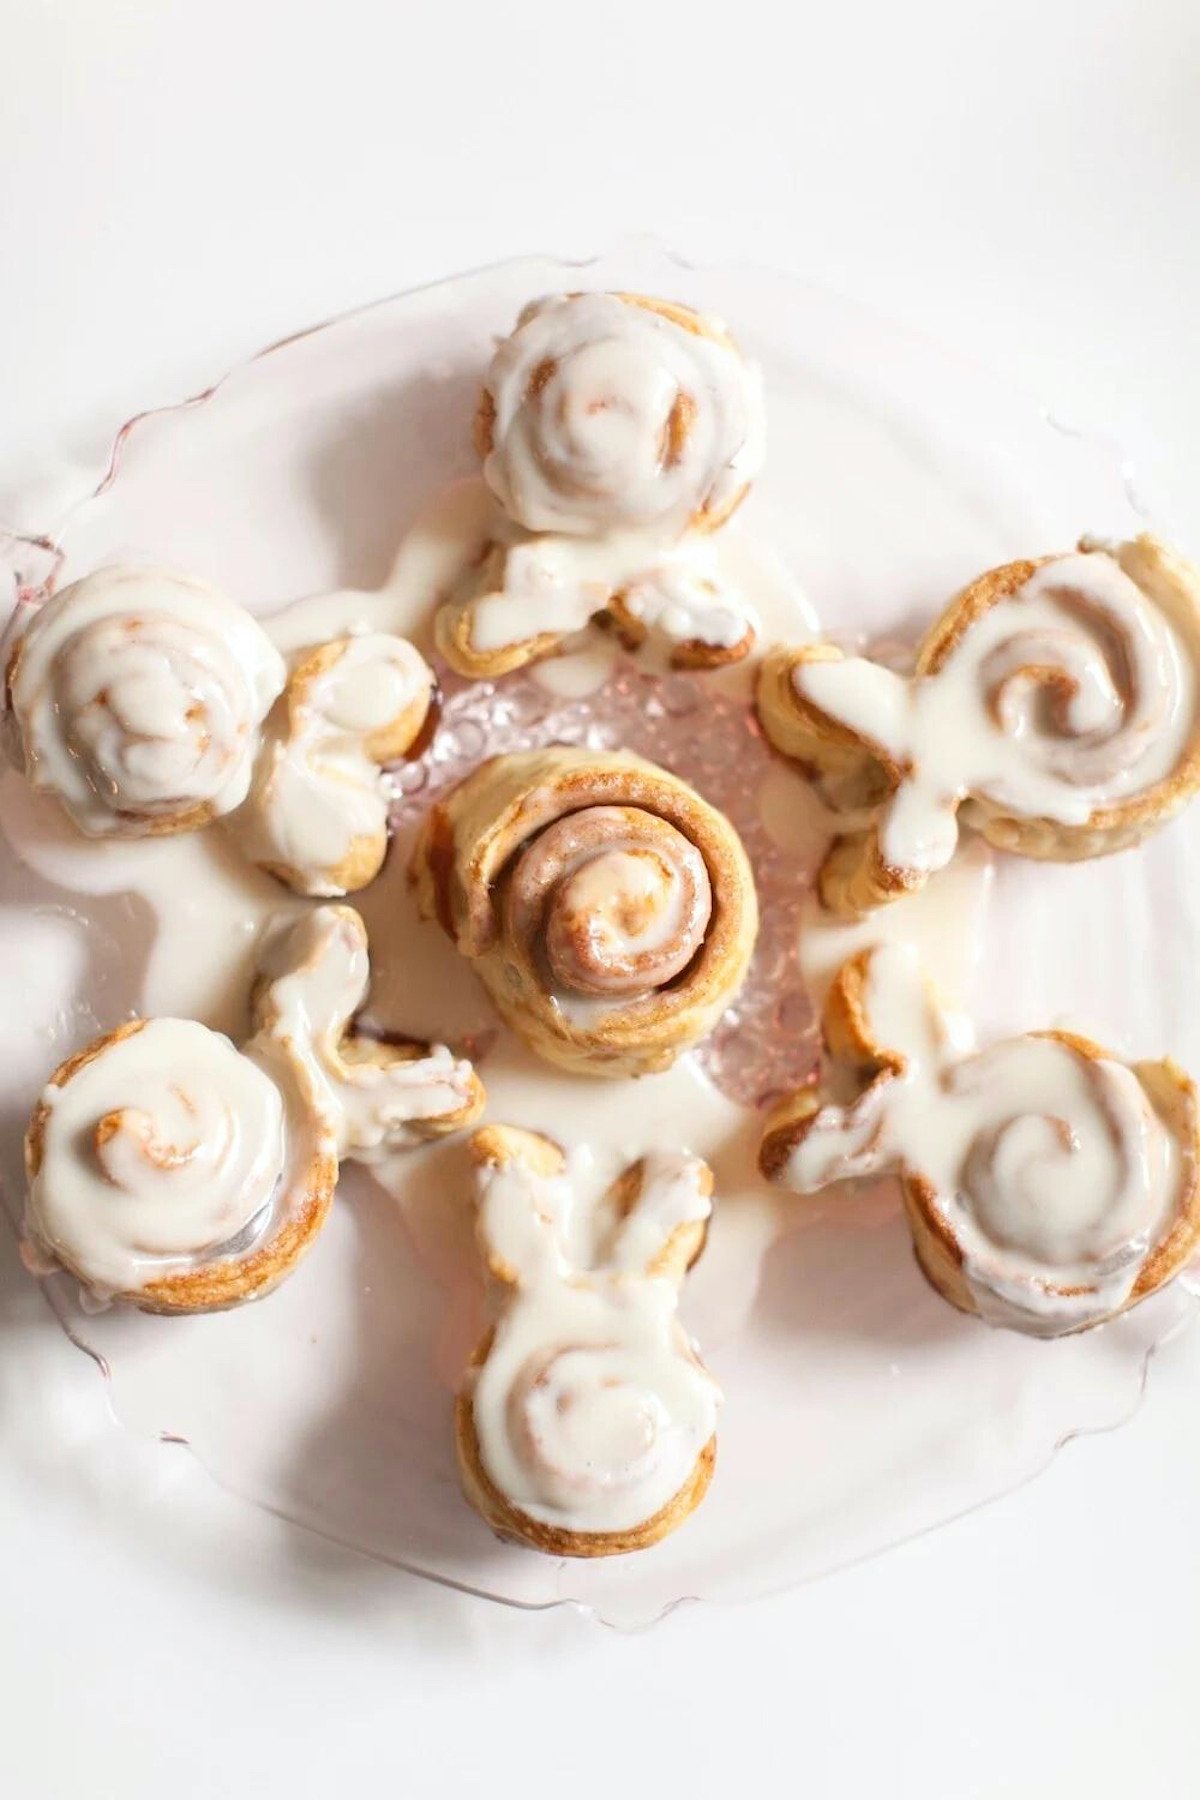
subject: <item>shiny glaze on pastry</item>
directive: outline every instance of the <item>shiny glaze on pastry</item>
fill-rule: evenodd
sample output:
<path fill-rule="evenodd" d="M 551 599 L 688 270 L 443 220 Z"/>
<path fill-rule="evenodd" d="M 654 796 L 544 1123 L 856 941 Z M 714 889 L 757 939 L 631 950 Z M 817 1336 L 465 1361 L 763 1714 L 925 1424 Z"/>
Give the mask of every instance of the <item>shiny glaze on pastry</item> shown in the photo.
<path fill-rule="evenodd" d="M 475 1353 L 456 1411 L 460 1467 L 467 1496 L 496 1530 L 554 1555 L 595 1556 L 644 1548 L 680 1525 L 702 1498 L 712 1472 L 719 1393 L 679 1326 L 676 1311 L 682 1277 L 703 1246 L 711 1204 L 712 1176 L 704 1162 L 664 1148 L 629 1168 L 601 1203 L 605 1227 L 593 1232 L 594 1253 L 583 1266 L 570 1248 L 577 1185 L 571 1163 L 550 1139 L 504 1125 L 477 1131 L 470 1146 L 476 1173 L 479 1241 L 497 1292 L 497 1320 Z"/>
<path fill-rule="evenodd" d="M 256 1031 L 242 1049 L 195 1020 L 132 1020 L 61 1064 L 44 1089 L 27 1132 L 26 1234 L 39 1261 L 69 1268 L 96 1297 L 125 1299 L 148 1311 L 210 1311 L 261 1296 L 287 1275 L 318 1234 L 332 1200 L 339 1158 L 372 1160 L 474 1122 L 485 1100 L 473 1068 L 441 1046 L 392 1046 L 359 1039 L 349 1017 L 365 997 L 369 976 L 365 929 L 351 908 L 324 906 L 279 926 L 266 947 L 254 1005 Z"/>
<path fill-rule="evenodd" d="M 234 824 L 240 841 L 250 857 L 302 895 L 335 896 L 359 890 L 375 877 L 386 855 L 388 798 L 381 770 L 411 753 L 426 726 L 435 692 L 434 674 L 418 651 L 405 639 L 379 632 L 338 637 L 304 654 L 289 675 L 285 694 L 270 725 L 249 795 Z"/>
<path fill-rule="evenodd" d="M 836 843 L 822 874 L 822 897 L 835 910 L 853 914 L 910 891 L 951 858 L 961 817 L 1003 848 L 1053 860 L 1073 860 L 1125 848 L 1169 818 L 1200 786 L 1197 673 L 1200 668 L 1200 576 L 1152 537 L 1131 543 L 1006 566 L 980 578 L 960 594 L 923 642 L 912 679 L 823 645 L 773 650 L 764 662 L 759 689 L 759 716 L 777 747 L 816 770 L 843 805 L 868 811 L 871 824 Z"/>
<path fill-rule="evenodd" d="M 254 1008 L 259 1037 L 278 1041 L 303 1064 L 313 1089 L 333 1123 L 339 1157 L 374 1162 L 398 1150 L 468 1127 L 484 1108 L 484 1089 L 469 1060 L 455 1057 L 445 1045 L 395 1044 L 364 1037 L 352 1023 L 367 999 L 370 977 L 367 934 L 360 916 L 349 906 L 327 905 L 306 912 L 275 934 L 263 951 Z"/>
<path fill-rule="evenodd" d="M 499 344 L 486 378 L 475 431 L 486 478 L 508 515 L 528 530 L 593 536 L 613 530 L 664 525 L 678 532 L 691 522 L 709 528 L 726 520 L 743 496 L 761 461 L 761 394 L 758 373 L 744 361 L 723 325 L 678 303 L 616 293 L 576 293 L 533 301 L 524 309 L 513 333 Z"/>
<path fill-rule="evenodd" d="M 135 1020 L 100 1038 L 58 1068 L 43 1091 L 26 1136 L 26 1233 L 41 1262 L 65 1266 L 97 1299 L 123 1298 L 147 1311 L 190 1312 L 224 1308 L 263 1295 L 290 1271 L 322 1227 L 334 1192 L 338 1162 L 332 1127 L 298 1065 L 276 1045 L 252 1045 L 240 1053 L 226 1037 L 188 1019 Z"/>
<path fill-rule="evenodd" d="M 50 597 L 31 617 L 9 660 L 8 691 L 27 777 L 36 788 L 56 794 L 78 828 L 89 836 L 142 836 L 193 830 L 239 807 L 248 790 L 262 722 L 285 681 L 284 663 L 255 618 L 217 591 L 192 578 L 157 569 L 117 566 L 99 570 Z"/>
<path fill-rule="evenodd" d="M 1171 1061 L 1125 1063 L 1084 1038 L 1057 1030 L 1013 1038 L 968 1055 L 954 1046 L 909 947 L 890 945 L 862 952 L 843 966 L 830 989 L 823 1018 L 828 1061 L 824 1083 L 785 1098 L 767 1127 L 760 1156 L 765 1174 L 804 1194 L 846 1178 L 899 1174 L 919 1262 L 944 1298 L 997 1324 L 1045 1337 L 1083 1329 L 1124 1310 L 1174 1278 L 1200 1241 L 1197 1099 L 1192 1081 Z"/>
<path fill-rule="evenodd" d="M 438 646 L 459 673 L 488 678 L 557 653 L 597 615 L 613 618 L 626 642 L 636 649 L 652 634 L 674 667 L 718 667 L 746 655 L 758 631 L 754 607 L 741 591 L 723 580 L 705 539 L 735 511 L 762 461 L 762 408 L 758 371 L 744 360 L 723 326 L 677 303 L 624 294 L 583 293 L 531 302 L 492 359 L 477 417 L 476 436 L 485 478 L 503 510 L 489 539 L 437 616 Z"/>

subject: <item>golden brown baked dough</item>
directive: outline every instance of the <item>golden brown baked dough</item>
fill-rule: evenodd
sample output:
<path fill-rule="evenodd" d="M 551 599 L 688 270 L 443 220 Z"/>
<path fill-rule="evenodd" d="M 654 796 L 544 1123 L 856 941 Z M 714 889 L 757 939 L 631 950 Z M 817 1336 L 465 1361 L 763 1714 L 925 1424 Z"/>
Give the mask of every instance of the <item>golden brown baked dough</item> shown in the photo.
<path fill-rule="evenodd" d="M 818 883 L 826 907 L 852 917 L 914 891 L 949 852 L 956 811 L 993 844 L 1017 854 L 1054 861 L 1091 858 L 1133 846 L 1175 814 L 1200 787 L 1200 732 L 1195 698 L 1200 670 L 1200 576 L 1182 557 L 1149 534 L 1102 552 L 1081 546 L 1078 555 L 1015 562 L 986 573 L 958 594 L 921 643 L 906 703 L 898 679 L 824 644 L 774 648 L 764 659 L 758 684 L 758 713 L 771 743 L 818 778 L 837 808 L 860 819 L 832 844 Z M 914 727 L 917 708 L 969 674 L 978 686 L 976 718 L 992 732 L 993 774 L 970 767 L 975 745 L 965 746 L 957 767 L 947 765 L 943 792 L 935 795 L 931 757 L 954 755 Z M 925 818 L 943 845 L 936 854 L 906 854 L 896 819 L 925 782 Z M 869 674 L 871 684 L 852 697 L 843 677 L 838 687 L 853 704 L 817 701 L 821 664 Z M 1019 609 L 1034 594 L 1045 615 L 1021 623 Z M 1001 635 L 1011 607 L 1015 622 L 1011 637 Z M 911 709 L 899 728 L 888 722 L 907 707 Z M 920 835 L 909 820 L 910 851 Z"/>
<path fill-rule="evenodd" d="M 556 1205 L 569 1176 L 562 1149 L 540 1134 L 502 1125 L 476 1131 L 469 1146 L 476 1171 L 480 1245 L 495 1289 L 497 1317 L 471 1358 L 455 1411 L 456 1445 L 464 1493 L 495 1532 L 548 1554 L 589 1558 L 647 1548 L 681 1525 L 704 1497 L 715 1463 L 716 1392 L 674 1317 L 674 1295 L 704 1245 L 711 1199 L 712 1173 L 693 1158 L 636 1162 L 614 1183 L 605 1202 L 613 1223 L 608 1255 L 598 1268 L 578 1270 L 564 1254 Z M 618 1432 L 616 1462 L 606 1464 L 614 1404 L 643 1420 L 632 1451 Z M 523 1504 L 487 1466 L 487 1446 L 514 1486 L 539 1498 Z M 628 1227 L 641 1207 L 648 1213 L 631 1240 Z M 690 1183 L 681 1208 L 670 1183 Z M 599 1400 L 600 1417 L 587 1413 Z"/>
<path fill-rule="evenodd" d="M 1055 1029 L 1012 1039 L 966 1057 L 954 1051 L 933 997 L 906 952 L 875 947 L 845 962 L 829 990 L 823 1013 L 824 1071 L 819 1084 L 788 1094 L 769 1116 L 759 1159 L 765 1176 L 805 1194 L 848 1177 L 899 1176 L 918 1263 L 939 1293 L 959 1309 L 1035 1335 L 1056 1335 L 1096 1325 L 1154 1293 L 1181 1272 L 1200 1242 L 1200 1115 L 1194 1083 L 1171 1059 L 1125 1064 L 1091 1040 Z M 883 1036 L 878 1019 L 897 1012 L 896 991 L 914 1023 L 908 1042 L 897 1044 L 898 1028 Z M 1049 1216 L 1061 1207 L 1064 1225 Z"/>
<path fill-rule="evenodd" d="M 289 1274 L 325 1223 L 342 1158 L 371 1161 L 472 1124 L 484 1107 L 485 1092 L 471 1065 L 442 1046 L 369 1043 L 353 1027 L 370 982 L 366 933 L 359 916 L 346 906 L 314 908 L 283 923 L 268 940 L 254 994 L 254 1033 L 242 1050 L 194 1020 L 139 1019 L 106 1034 L 59 1066 L 44 1090 L 26 1134 L 26 1238 L 40 1263 L 69 1269 L 92 1293 L 156 1312 L 193 1312 L 229 1307 L 263 1295 Z"/>
<path fill-rule="evenodd" d="M 62 1063 L 52 1075 L 32 1117 L 24 1143 L 27 1178 L 26 1234 L 40 1258 L 66 1268 L 90 1291 L 152 1312 L 170 1314 L 222 1310 L 266 1295 L 290 1273 L 318 1235 L 327 1217 L 337 1181 L 337 1151 L 326 1120 L 314 1105 L 301 1067 L 274 1051 L 258 1063 L 237 1056 L 229 1042 L 190 1021 L 134 1020 L 104 1035 Z M 189 1071 L 171 1043 L 159 1048 L 157 1036 L 179 1025 L 223 1047 L 229 1075 L 248 1084 L 266 1077 L 283 1093 L 285 1133 L 277 1167 L 265 1171 L 279 1183 L 274 1196 L 275 1224 L 244 1251 L 236 1248 L 148 1280 L 106 1281 L 107 1263 L 88 1251 L 87 1233 L 73 1235 L 56 1220 L 61 1174 L 49 1175 L 49 1194 L 38 1193 L 48 1142 L 63 1096 L 95 1080 L 95 1073 L 119 1047 L 141 1037 L 156 1039 L 148 1066 L 157 1065 L 183 1099 L 184 1111 L 212 1127 L 209 1142 L 218 1144 L 221 1125 L 208 1117 L 203 1089 L 190 1087 Z M 134 1066 L 115 1110 L 109 1092 L 100 1090 L 95 1105 L 84 1103 L 91 1143 L 79 1145 L 79 1157 L 99 1160 L 119 1130 L 138 1146 L 142 1184 L 151 1195 L 156 1187 L 170 1204 L 172 1186 L 187 1174 L 188 1159 L 200 1161 L 208 1147 L 202 1137 L 180 1142 L 166 1122 L 143 1110 L 163 1097 L 147 1094 L 147 1070 Z M 122 1182 L 120 1168 L 104 1177 L 112 1186 L 114 1207 L 124 1192 L 137 1197 L 132 1179 Z M 129 1246 L 131 1267 L 142 1257 L 153 1258 L 160 1247 L 147 1242 Z M 223 1106 L 237 1107 L 234 1087 L 220 1096 Z M 248 1180 L 262 1177 L 262 1169 L 242 1173 Z M 219 1166 L 209 1180 L 220 1180 Z"/>
<path fill-rule="evenodd" d="M 635 648 L 648 634 L 642 590 L 680 581 L 679 552 L 724 525 L 744 498 L 761 457 L 761 399 L 756 370 L 746 363 L 723 325 L 679 303 L 633 294 L 574 293 L 532 302 L 495 353 L 474 421 L 476 446 L 504 517 L 456 592 L 439 611 L 435 627 L 439 649 L 459 674 L 488 679 L 559 652 L 593 618 L 612 619 L 624 642 Z M 710 576 L 687 568 L 691 590 L 684 610 L 696 635 L 672 644 L 669 661 L 677 668 L 712 668 L 741 659 L 755 640 L 752 619 L 741 602 L 744 631 L 714 622 L 714 606 L 730 604 Z M 646 595 L 656 617 L 663 603 Z"/>
<path fill-rule="evenodd" d="M 757 932 L 757 903 L 750 867 L 739 839 L 726 819 L 679 779 L 638 756 L 557 747 L 492 758 L 430 810 L 414 851 L 412 873 L 423 916 L 436 918 L 479 974 L 502 1017 L 543 1057 L 579 1072 L 619 1076 L 661 1071 L 712 1029 L 743 980 Z"/>

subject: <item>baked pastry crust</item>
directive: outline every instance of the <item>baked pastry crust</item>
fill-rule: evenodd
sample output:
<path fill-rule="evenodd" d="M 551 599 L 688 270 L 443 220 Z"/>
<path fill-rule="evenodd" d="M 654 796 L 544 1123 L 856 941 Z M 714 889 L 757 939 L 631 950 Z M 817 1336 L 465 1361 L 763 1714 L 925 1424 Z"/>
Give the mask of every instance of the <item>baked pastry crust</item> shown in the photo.
<path fill-rule="evenodd" d="M 223 1310 L 266 1295 L 289 1275 L 322 1230 L 334 1195 L 338 1166 L 335 1144 L 321 1116 L 312 1109 L 302 1071 L 286 1059 L 272 1058 L 266 1072 L 284 1087 L 289 1106 L 287 1191 L 276 1207 L 277 1218 L 268 1235 L 243 1252 L 215 1256 L 184 1269 L 126 1288 L 101 1289 L 105 1296 L 154 1314 L 181 1314 Z M 108 1032 L 58 1066 L 35 1110 L 25 1136 L 25 1162 L 31 1197 L 26 1216 L 26 1233 L 39 1252 L 72 1273 L 86 1289 L 97 1291 L 95 1274 L 60 1236 L 48 1237 L 33 1204 L 34 1185 L 42 1171 L 53 1107 L 53 1093 L 81 1080 L 115 1047 L 141 1034 L 157 1021 L 137 1019 Z"/>
<path fill-rule="evenodd" d="M 814 665 L 846 660 L 835 646 L 774 647 L 763 660 L 756 699 L 764 731 L 776 748 L 837 792 L 838 807 L 867 821 L 835 838 L 819 875 L 822 902 L 833 912 L 854 918 L 923 886 L 928 871 L 890 856 L 884 838 L 886 809 L 912 775 L 912 761 L 801 692 L 798 683 Z M 1200 788 L 1200 714 L 1196 709 L 1196 685 L 1200 670 L 1200 575 L 1182 556 L 1146 533 L 1131 542 L 1111 547 L 1107 554 L 1174 633 L 1186 668 L 1190 722 L 1171 767 L 1141 788 L 1092 806 L 1086 817 L 1072 822 L 1015 809 L 994 795 L 965 784 L 954 804 L 964 821 L 998 847 L 1026 857 L 1055 861 L 1083 860 L 1131 848 L 1175 815 Z M 1035 576 L 1068 558 L 1046 557 L 1014 562 L 985 573 L 959 593 L 921 641 L 913 682 L 935 683 L 982 620 L 1023 591 Z M 1040 686 L 1053 713 L 1066 713 L 1079 696 L 1079 679 L 1069 663 L 1046 662 L 1044 644 L 1017 674 Z M 1082 631 L 1092 631 L 1098 641 L 1122 628 L 1096 608 L 1094 623 L 1084 597 L 1078 608 Z M 1108 659 L 1120 674 L 1125 654 L 1119 647 Z M 1137 692 L 1119 694 L 1121 704 L 1132 711 Z M 1086 539 L 1080 546 L 1081 557 L 1091 551 Z"/>
<path fill-rule="evenodd" d="M 829 989 L 821 1021 L 826 1064 L 819 1082 L 785 1096 L 769 1116 L 760 1147 L 760 1166 L 767 1179 L 790 1186 L 789 1167 L 815 1130 L 859 1122 L 861 1154 L 852 1150 L 831 1179 L 891 1173 L 899 1178 L 918 1263 L 936 1290 L 957 1309 L 1043 1335 L 1062 1335 L 1102 1323 L 1162 1288 L 1184 1269 L 1200 1243 L 1200 1102 L 1192 1079 L 1170 1058 L 1122 1064 L 1096 1042 L 1074 1033 L 1051 1029 L 1006 1042 L 1001 1049 L 1042 1042 L 1061 1046 L 1078 1065 L 1097 1070 L 1115 1066 L 1133 1075 L 1153 1117 L 1178 1148 L 1178 1177 L 1168 1216 L 1140 1259 L 1135 1275 L 1114 1306 L 1087 1308 L 1088 1296 L 1103 1291 L 1084 1283 L 1044 1283 L 1050 1301 L 1076 1302 L 1082 1310 L 1049 1323 L 1035 1314 L 999 1318 L 978 1280 L 973 1280 L 962 1233 L 948 1215 L 944 1197 L 913 1151 L 894 1146 L 879 1155 L 890 1097 L 918 1074 L 906 1052 L 882 1041 L 871 1012 L 868 992 L 879 949 L 865 949 L 842 965 Z M 954 1057 L 948 1054 L 934 1077 L 943 1088 L 954 1088 Z M 926 1005 L 934 1034 L 943 1038 L 945 1030 L 931 992 L 926 988 Z M 969 1158 L 960 1179 L 970 1182 Z M 1058 1129 L 1074 1129 L 1065 1117 Z M 799 1191 L 815 1191 L 806 1181 Z"/>
<path fill-rule="evenodd" d="M 496 1326 L 489 1329 L 473 1353 L 455 1407 L 455 1438 L 461 1480 L 466 1498 L 497 1534 L 550 1555 L 589 1558 L 633 1552 L 653 1545 L 679 1527 L 704 1498 L 715 1467 L 716 1433 L 703 1442 L 682 1485 L 644 1520 L 618 1529 L 583 1530 L 537 1518 L 504 1493 L 487 1469 L 476 1422 L 476 1377 L 486 1366 L 496 1341 Z M 470 1140 L 469 1151 L 477 1172 L 519 1167 L 542 1179 L 563 1176 L 567 1162 L 560 1147 L 542 1134 L 503 1125 L 483 1127 Z M 643 1273 L 618 1276 L 628 1291 L 647 1278 L 678 1287 L 702 1251 L 707 1235 L 707 1206 L 712 1190 L 711 1171 L 697 1164 L 705 1216 L 684 1221 L 667 1230 Z M 480 1244 L 503 1314 L 506 1307 L 518 1305 L 528 1272 L 510 1261 L 489 1240 L 481 1219 Z M 634 1212 L 641 1200 L 647 1165 L 643 1159 L 627 1168 L 610 1189 L 609 1204 L 617 1224 Z M 613 1276 L 575 1272 L 564 1277 L 573 1284 L 601 1284 Z M 694 1364 L 693 1352 L 676 1325 L 675 1354 Z"/>
<path fill-rule="evenodd" d="M 741 842 L 727 820 L 677 777 L 628 752 L 602 753 L 558 746 L 492 758 L 428 813 L 413 853 L 411 871 L 422 915 L 436 919 L 475 968 L 501 1015 L 538 1054 L 573 1071 L 618 1077 L 660 1071 L 712 1029 L 741 984 L 753 949 L 759 920 L 752 874 Z M 643 979 L 635 965 L 622 974 L 617 967 L 626 947 L 657 938 L 665 952 L 683 940 L 658 927 L 674 905 L 690 906 L 697 856 L 710 892 L 706 920 L 690 913 L 695 951 L 660 981 L 655 960 Z M 547 933 L 560 925 L 581 941 L 580 962 L 612 950 L 613 986 L 593 988 L 566 989 L 546 962 Z M 535 900 L 524 906 L 520 896 L 539 845 L 554 854 L 546 833 L 574 820 L 558 880 L 543 878 Z M 611 873 L 611 888 L 576 903 L 571 877 L 588 866 Z M 663 871 L 644 894 L 629 887 L 632 860 L 643 857 Z M 622 814 L 626 845 L 613 856 L 612 814 Z M 627 901 L 647 915 L 631 920 L 623 911 Z M 691 852 L 691 877 L 678 868 Z M 589 1003 L 577 1006 L 571 992 Z"/>
<path fill-rule="evenodd" d="M 467 1127 L 478 1118 L 486 1102 L 483 1086 L 471 1065 L 440 1045 L 382 1043 L 361 1037 L 353 1023 L 369 987 L 366 929 L 352 908 L 329 905 L 287 920 L 268 942 L 253 996 L 253 1034 L 240 1052 L 224 1037 L 191 1020 L 140 1019 L 105 1034 L 61 1064 L 44 1088 L 26 1135 L 26 1236 L 40 1263 L 68 1269 L 92 1293 L 161 1314 L 219 1310 L 261 1297 L 287 1276 L 320 1233 L 333 1197 L 341 1159 L 370 1161 Z"/>
<path fill-rule="evenodd" d="M 439 648 L 457 673 L 486 680 L 556 654 L 593 619 L 612 624 L 630 649 L 644 642 L 649 628 L 630 590 L 726 523 L 744 498 L 759 463 L 762 412 L 757 377 L 722 324 L 679 303 L 631 293 L 573 293 L 530 303 L 496 353 L 477 406 L 473 440 L 505 518 L 456 593 L 438 612 L 434 628 Z M 682 636 L 672 631 L 668 659 L 675 668 L 708 669 L 739 661 L 755 641 L 753 617 L 739 601 L 740 630 L 713 626 L 712 601 L 701 603 L 712 577 L 698 577 Z M 623 420 L 621 437 L 597 431 L 593 421 L 611 416 Z M 658 417 L 659 385 L 675 393 L 665 420 Z M 629 367 L 608 353 L 626 339 Z M 665 323 L 647 330 L 645 315 Z"/>

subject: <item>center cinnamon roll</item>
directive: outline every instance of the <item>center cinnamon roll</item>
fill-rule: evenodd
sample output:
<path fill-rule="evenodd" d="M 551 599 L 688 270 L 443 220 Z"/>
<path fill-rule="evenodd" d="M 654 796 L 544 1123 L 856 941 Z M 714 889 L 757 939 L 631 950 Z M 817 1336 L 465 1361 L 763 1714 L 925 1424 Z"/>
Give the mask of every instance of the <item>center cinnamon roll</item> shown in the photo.
<path fill-rule="evenodd" d="M 506 926 L 511 937 L 532 941 L 541 938 L 549 971 L 556 985 L 568 993 L 629 998 L 666 985 L 685 970 L 702 945 L 712 912 L 712 888 L 701 852 L 679 830 L 642 808 L 594 807 L 566 817 L 540 835 L 515 863 L 505 899 Z"/>
<path fill-rule="evenodd" d="M 637 756 L 560 747 L 499 757 L 483 765 L 430 812 L 414 853 L 413 876 L 424 915 L 436 918 L 474 965 L 503 1017 L 541 1056 L 575 1070 L 620 1076 L 661 1070 L 711 1030 L 743 981 L 757 932 L 757 900 L 745 851 L 729 822 L 680 779 Z"/>

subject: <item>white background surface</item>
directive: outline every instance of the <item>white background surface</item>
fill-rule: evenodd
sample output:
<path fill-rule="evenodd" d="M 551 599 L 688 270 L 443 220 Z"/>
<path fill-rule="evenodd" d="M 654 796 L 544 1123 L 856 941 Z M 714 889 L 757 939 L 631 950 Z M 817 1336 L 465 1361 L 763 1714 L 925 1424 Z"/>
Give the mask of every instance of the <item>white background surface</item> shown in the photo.
<path fill-rule="evenodd" d="M 742 254 L 842 288 L 1003 369 L 1069 416 L 1109 427 L 1130 449 L 1187 548 L 1200 552 L 1196 343 L 1200 301 L 1200 15 L 1189 0 L 1008 0 L 1002 5 L 741 5 L 720 16 L 655 4 L 420 7 L 115 0 L 9 0 L 0 129 L 0 219 L 8 254 L 0 301 L 0 517 L 35 527 L 91 467 L 119 418 L 197 386 L 264 341 L 342 307 L 493 257 L 533 249 L 583 255 L 643 228 L 695 255 Z M 66 1344 L 23 1328 L 36 1296 L 17 1283 L 6 1239 L 0 1248 L 0 1787 L 20 1800 L 300 1795 L 597 1794 L 662 1778 L 675 1791 L 977 1797 L 1191 1792 L 1200 1772 L 1199 1330 L 1162 1352 L 1137 1421 L 1111 1437 L 1071 1445 L 1040 1482 L 970 1519 L 811 1589 L 735 1611 L 688 1608 L 643 1636 L 624 1638 L 573 1615 L 511 1615 L 308 1545 L 262 1519 L 259 1553 L 214 1578 L 202 1553 L 228 1506 L 182 1468 L 119 1529 L 109 1523 L 127 1449 L 100 1456 L 71 1400 L 88 1375 Z M 34 1472 L 2 1447 L 40 1409 L 59 1422 Z"/>

